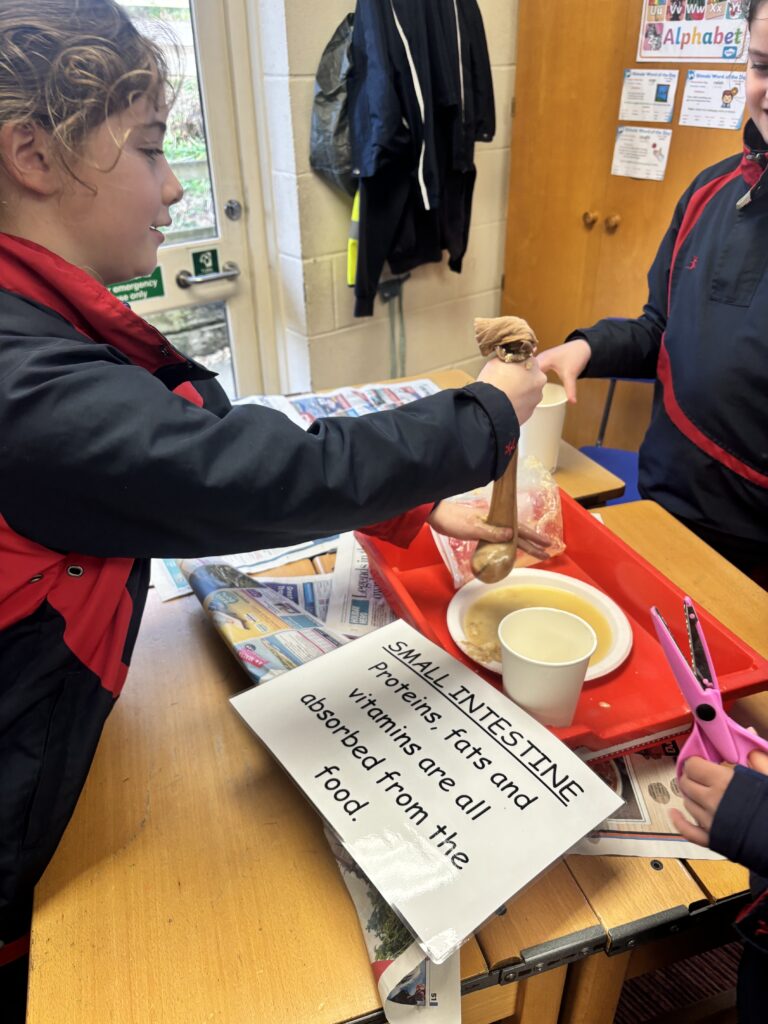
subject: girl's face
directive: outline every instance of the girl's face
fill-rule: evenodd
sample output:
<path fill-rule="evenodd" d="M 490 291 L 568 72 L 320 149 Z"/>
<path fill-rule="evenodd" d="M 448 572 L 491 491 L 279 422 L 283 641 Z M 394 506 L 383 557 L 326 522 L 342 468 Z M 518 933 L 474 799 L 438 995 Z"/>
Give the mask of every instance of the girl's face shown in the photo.
<path fill-rule="evenodd" d="M 749 114 L 766 144 L 768 144 L 768 3 L 762 3 L 758 7 L 751 23 L 746 80 L 746 101 Z"/>
<path fill-rule="evenodd" d="M 66 185 L 59 201 L 60 226 L 69 237 L 73 261 L 107 285 L 151 273 L 157 264 L 157 251 L 164 238 L 159 229 L 171 225 L 170 207 L 181 199 L 184 191 L 167 162 L 162 149 L 168 110 L 164 107 L 156 107 L 148 97 L 142 97 L 124 111 L 109 118 L 91 133 L 73 170 L 80 180 Z"/>

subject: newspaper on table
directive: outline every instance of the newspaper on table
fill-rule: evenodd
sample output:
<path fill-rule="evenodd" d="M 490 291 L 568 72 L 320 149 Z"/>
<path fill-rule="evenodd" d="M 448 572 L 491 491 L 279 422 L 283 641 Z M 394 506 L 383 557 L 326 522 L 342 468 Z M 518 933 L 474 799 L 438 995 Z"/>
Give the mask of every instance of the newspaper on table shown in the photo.
<path fill-rule="evenodd" d="M 322 611 L 327 607 L 328 577 L 287 578 L 276 581 L 255 580 L 224 562 L 180 563 L 188 572 L 189 585 L 232 652 L 255 683 L 260 683 L 345 644 L 346 638 L 327 628 L 319 616 L 308 609 Z M 292 600 L 288 593 L 300 600 Z"/>
<path fill-rule="evenodd" d="M 329 392 L 299 394 L 290 396 L 276 395 L 252 395 L 236 400 L 234 404 L 258 404 L 282 413 L 298 425 L 307 428 L 318 418 L 330 416 L 358 416 L 397 408 L 414 400 L 437 393 L 440 389 L 433 381 L 425 379 L 386 384 L 339 388 Z M 339 538 L 335 536 L 288 546 L 199 560 L 229 565 L 245 573 L 265 572 L 291 562 L 336 550 Z M 185 572 L 177 559 L 152 559 L 152 582 L 163 602 L 191 593 Z"/>
<path fill-rule="evenodd" d="M 396 617 L 370 573 L 367 554 L 356 540 L 353 533 L 342 534 L 339 541 L 332 581 L 328 613 L 324 620 L 330 627 L 346 636 L 353 637 L 361 636 L 394 621 Z"/>
<path fill-rule="evenodd" d="M 239 554 L 193 559 L 152 559 L 152 581 L 162 602 L 193 593 L 187 579 L 191 566 L 206 564 L 226 564 L 244 573 L 259 573 L 271 570 L 294 561 L 313 558 L 318 555 L 335 551 L 338 544 L 339 535 L 280 548 L 272 548 Z"/>
<path fill-rule="evenodd" d="M 607 854 L 644 857 L 720 860 L 725 859 L 710 849 L 688 842 L 678 833 L 669 817 L 669 811 L 674 808 L 687 816 L 676 778 L 676 763 L 680 748 L 676 739 L 671 738 L 641 750 L 606 760 L 599 751 L 584 756 L 584 760 L 623 801 L 618 811 L 576 845 L 572 853 L 598 855 Z"/>
<path fill-rule="evenodd" d="M 237 400 L 235 404 L 259 404 L 283 413 L 296 423 L 308 427 L 318 418 L 333 416 L 360 416 L 375 412 L 393 409 L 417 399 L 437 393 L 440 389 L 433 381 L 426 379 L 356 387 L 345 387 L 326 392 L 291 395 L 251 395 Z"/>

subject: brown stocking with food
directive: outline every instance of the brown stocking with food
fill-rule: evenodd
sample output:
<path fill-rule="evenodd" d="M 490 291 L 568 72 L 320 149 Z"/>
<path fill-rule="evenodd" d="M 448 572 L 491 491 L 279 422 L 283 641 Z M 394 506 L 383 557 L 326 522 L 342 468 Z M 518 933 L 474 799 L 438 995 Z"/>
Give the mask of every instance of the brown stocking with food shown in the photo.
<path fill-rule="evenodd" d="M 487 520 L 491 525 L 514 528 L 513 540 L 502 543 L 480 541 L 472 557 L 471 564 L 473 575 L 485 583 L 496 582 L 506 577 L 514 566 L 518 541 L 517 502 L 517 471 L 518 453 L 516 448 L 503 475 L 494 482 Z M 530 364 L 538 345 L 535 334 L 526 321 L 517 317 L 508 316 L 496 318 L 476 318 L 474 322 L 475 335 L 481 354 L 488 356 L 494 354 L 505 362 L 520 362 Z"/>

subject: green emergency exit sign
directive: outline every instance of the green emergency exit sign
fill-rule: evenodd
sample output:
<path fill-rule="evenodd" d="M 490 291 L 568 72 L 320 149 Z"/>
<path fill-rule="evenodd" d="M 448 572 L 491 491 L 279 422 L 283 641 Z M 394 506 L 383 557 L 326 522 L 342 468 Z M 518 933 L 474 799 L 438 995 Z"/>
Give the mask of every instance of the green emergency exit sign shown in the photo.
<path fill-rule="evenodd" d="M 163 297 L 165 292 L 162 270 L 159 265 L 151 275 L 132 279 L 109 286 L 109 290 L 119 299 L 124 302 L 130 303 Z"/>
<path fill-rule="evenodd" d="M 192 253 L 193 271 L 194 275 L 201 276 L 219 272 L 219 263 L 218 250 L 214 248 L 208 249 Z"/>

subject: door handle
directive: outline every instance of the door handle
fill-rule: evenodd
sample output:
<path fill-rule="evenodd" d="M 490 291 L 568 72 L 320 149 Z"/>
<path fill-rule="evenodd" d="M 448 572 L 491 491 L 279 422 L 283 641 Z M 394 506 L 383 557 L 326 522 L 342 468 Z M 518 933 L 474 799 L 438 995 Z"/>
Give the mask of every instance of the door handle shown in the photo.
<path fill-rule="evenodd" d="M 613 214 L 606 217 L 604 223 L 606 231 L 612 233 L 617 230 L 621 222 L 621 216 L 618 214 Z"/>
<path fill-rule="evenodd" d="M 592 228 L 599 218 L 599 213 L 592 211 L 585 211 L 582 215 L 582 220 L 584 224 L 587 228 Z"/>
<path fill-rule="evenodd" d="M 210 283 L 216 281 L 235 279 L 240 276 L 241 272 L 239 267 L 234 261 L 229 261 L 224 263 L 221 270 L 210 274 L 196 275 L 187 270 L 183 270 L 178 273 L 176 277 L 176 282 L 179 287 L 185 289 L 197 285 Z"/>

